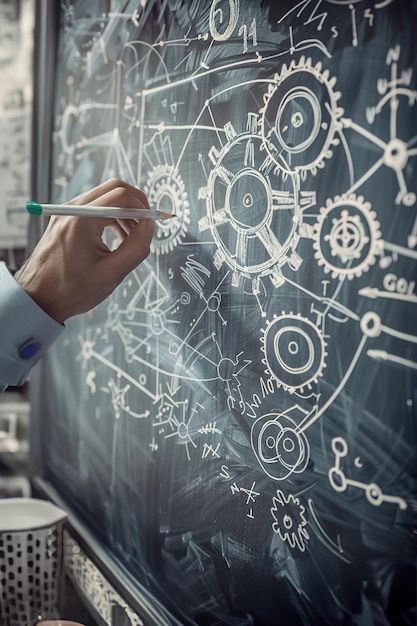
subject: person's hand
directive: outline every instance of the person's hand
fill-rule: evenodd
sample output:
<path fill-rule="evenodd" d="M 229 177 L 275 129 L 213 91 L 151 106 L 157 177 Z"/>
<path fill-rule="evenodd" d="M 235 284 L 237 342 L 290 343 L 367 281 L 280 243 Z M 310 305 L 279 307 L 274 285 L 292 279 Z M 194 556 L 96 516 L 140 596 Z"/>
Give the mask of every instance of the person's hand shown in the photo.
<path fill-rule="evenodd" d="M 148 256 L 151 242 L 155 229 L 154 221 L 147 219 L 140 220 L 130 219 L 116 220 L 85 217 L 59 217 L 53 216 L 50 220 L 47 228 L 30 257 L 16 273 L 15 278 L 32 299 L 53 318 L 61 323 L 70 317 L 89 310 L 104 300 L 121 282 L 126 275 Z M 147 208 L 148 204 L 145 194 L 140 190 L 118 179 L 112 179 L 66 203 L 73 204 Z M 111 227 L 122 240 L 118 248 L 111 251 L 102 240 L 103 231 L 107 225 Z"/>

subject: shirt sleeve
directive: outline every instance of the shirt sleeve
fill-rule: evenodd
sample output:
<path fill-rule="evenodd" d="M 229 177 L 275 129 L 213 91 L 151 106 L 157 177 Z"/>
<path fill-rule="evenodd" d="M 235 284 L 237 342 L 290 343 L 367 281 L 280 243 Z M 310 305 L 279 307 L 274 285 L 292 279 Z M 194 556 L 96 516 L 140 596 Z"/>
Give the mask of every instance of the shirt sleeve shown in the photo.
<path fill-rule="evenodd" d="M 1 261 L 0 266 L 0 392 L 5 390 L 8 385 L 22 385 L 27 378 L 31 369 L 52 344 L 64 331 L 66 327 L 53 319 L 35 303 L 32 299 L 20 286 L 7 269 L 5 263 Z"/>

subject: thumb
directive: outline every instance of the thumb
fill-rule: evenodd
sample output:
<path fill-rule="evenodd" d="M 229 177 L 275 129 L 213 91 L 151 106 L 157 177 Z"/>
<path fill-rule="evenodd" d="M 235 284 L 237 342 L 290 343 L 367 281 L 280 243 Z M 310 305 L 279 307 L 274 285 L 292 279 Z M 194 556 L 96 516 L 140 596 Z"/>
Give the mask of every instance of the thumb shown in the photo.
<path fill-rule="evenodd" d="M 155 224 L 153 220 L 147 219 L 141 219 L 134 227 L 127 237 L 121 243 L 116 250 L 112 251 L 107 257 L 109 265 L 114 276 L 121 282 L 125 276 L 139 264 L 149 255 L 151 242 L 155 232 Z"/>

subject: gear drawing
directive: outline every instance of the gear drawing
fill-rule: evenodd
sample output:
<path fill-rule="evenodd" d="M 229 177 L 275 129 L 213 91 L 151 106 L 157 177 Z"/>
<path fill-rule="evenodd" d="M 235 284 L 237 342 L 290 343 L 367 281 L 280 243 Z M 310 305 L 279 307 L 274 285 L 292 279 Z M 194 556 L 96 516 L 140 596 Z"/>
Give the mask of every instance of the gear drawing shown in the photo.
<path fill-rule="evenodd" d="M 297 390 L 303 391 L 306 387 L 310 389 L 313 382 L 317 382 L 322 373 L 325 366 L 326 344 L 321 333 L 314 323 L 298 314 L 291 313 L 287 314 L 283 313 L 279 316 L 275 316 L 263 331 L 263 351 L 265 355 L 263 362 L 267 367 L 266 372 L 276 380 L 278 384 L 291 393 Z"/>
<path fill-rule="evenodd" d="M 176 216 L 168 220 L 158 221 L 155 235 L 151 245 L 152 252 L 163 254 L 173 250 L 184 239 L 189 221 L 189 204 L 183 181 L 176 168 L 170 165 L 158 165 L 149 173 L 147 182 L 144 189 L 150 204 L 155 210 L 170 213 Z"/>
<path fill-rule="evenodd" d="M 220 150 L 212 147 L 209 154 L 213 167 L 209 174 L 207 186 L 199 189 L 199 196 L 206 200 L 207 215 L 199 220 L 199 231 L 210 229 L 217 246 L 213 262 L 218 269 L 226 262 L 234 273 L 233 284 L 237 286 L 241 277 L 250 278 L 255 282 L 261 277 L 268 276 L 275 287 L 280 286 L 284 281 L 280 267 L 287 263 L 296 270 L 302 262 L 296 251 L 299 239 L 299 229 L 303 218 L 299 198 L 299 184 L 297 176 L 283 176 L 282 172 L 276 171 L 273 162 L 263 149 L 263 141 L 258 131 L 258 115 L 249 112 L 245 131 L 238 134 L 230 122 L 225 127 L 227 141 Z"/>
<path fill-rule="evenodd" d="M 298 172 L 303 180 L 309 172 L 314 175 L 324 166 L 324 160 L 332 156 L 332 145 L 338 145 L 339 139 L 335 136 L 340 124 L 340 120 L 344 110 L 337 105 L 341 94 L 334 90 L 336 78 L 330 78 L 328 70 L 323 71 L 321 62 L 313 65 L 311 58 L 301 57 L 298 63 L 294 60 L 288 65 L 283 64 L 281 71 L 275 75 L 264 97 L 264 107 L 260 110 L 261 116 L 260 123 L 262 136 L 266 150 L 279 168 L 289 174 Z"/>
<path fill-rule="evenodd" d="M 380 225 L 376 218 L 376 213 L 371 210 L 370 202 L 365 202 L 363 196 L 350 195 L 335 196 L 334 200 L 327 200 L 326 205 L 320 209 L 320 214 L 314 229 L 313 246 L 316 251 L 315 256 L 326 273 L 331 272 L 333 278 L 345 278 L 352 279 L 360 276 L 373 265 L 380 248 Z"/>

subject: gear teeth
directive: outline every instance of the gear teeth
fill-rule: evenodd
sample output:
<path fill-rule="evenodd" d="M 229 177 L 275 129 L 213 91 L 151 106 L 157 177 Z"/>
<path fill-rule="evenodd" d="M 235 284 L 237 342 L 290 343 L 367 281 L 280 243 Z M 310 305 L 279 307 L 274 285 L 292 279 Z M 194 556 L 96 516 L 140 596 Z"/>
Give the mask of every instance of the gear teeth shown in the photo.
<path fill-rule="evenodd" d="M 328 198 L 320 211 L 313 229 L 313 242 L 314 256 L 325 273 L 331 273 L 332 278 L 347 278 L 351 280 L 355 277 L 360 277 L 363 273 L 368 271 L 370 266 L 374 264 L 380 249 L 380 224 L 376 212 L 372 210 L 370 203 L 366 201 L 362 195 L 357 196 L 353 193 L 348 194 L 335 195 L 333 199 Z M 345 240 L 338 242 L 338 230 L 340 226 L 340 232 L 353 232 L 352 239 L 353 243 L 351 247 L 347 246 L 344 250 Z M 332 226 L 330 232 L 323 232 L 329 219 Z M 339 259 L 345 265 L 341 268 L 335 263 Z M 333 210 L 337 216 L 332 216 Z"/>
<path fill-rule="evenodd" d="M 316 177 L 318 169 L 322 169 L 325 165 L 324 160 L 332 158 L 333 152 L 328 146 L 337 145 L 335 134 L 341 127 L 341 120 L 344 110 L 337 105 L 342 95 L 340 91 L 335 91 L 336 77 L 332 76 L 327 68 L 323 69 L 323 63 L 317 62 L 314 66 L 312 59 L 303 55 L 298 62 L 293 58 L 288 65 L 284 63 L 281 67 L 281 72 L 274 75 L 273 82 L 268 84 L 267 90 L 263 97 L 263 106 L 259 109 L 260 119 L 260 125 L 265 147 L 277 164 L 278 168 L 293 174 L 301 175 L 301 179 L 305 180 L 307 172 Z M 288 165 L 292 161 L 285 158 L 279 160 L 273 157 L 275 150 L 268 147 L 275 124 L 265 123 L 265 119 L 269 109 L 273 107 L 273 100 L 276 93 L 285 93 L 285 88 L 283 84 L 288 77 L 296 77 L 296 74 L 303 71 L 312 74 L 322 86 L 323 97 L 316 96 L 315 106 L 323 107 L 325 102 L 330 119 L 327 127 L 321 126 L 321 133 L 328 133 L 317 141 L 316 158 L 306 157 L 306 163 L 301 163 L 301 159 L 296 164 Z M 282 147 L 282 140 L 278 135 L 275 139 L 278 144 L 274 149 Z M 271 119 L 275 120 L 276 112 L 271 111 Z M 277 153 L 282 154 L 283 150 L 279 149 Z M 315 142 L 315 137 L 311 139 L 311 143 Z M 304 147 L 305 154 L 309 153 Z"/>
<path fill-rule="evenodd" d="M 261 340 L 262 344 L 261 351 L 265 356 L 261 362 L 267 366 L 265 373 L 276 381 L 278 387 L 282 387 L 291 394 L 298 392 L 304 393 L 305 389 L 312 390 L 312 383 L 317 383 L 319 376 L 322 376 L 322 371 L 325 366 L 324 360 L 327 355 L 327 344 L 318 328 L 312 321 L 304 317 L 300 312 L 294 313 L 292 310 L 289 314 L 282 311 L 280 315 L 274 314 L 272 322 L 267 322 L 266 328 L 261 330 L 262 335 Z M 291 366 L 287 371 L 285 367 L 285 355 L 281 354 L 277 361 L 277 357 L 274 336 L 269 343 L 271 350 L 268 349 L 268 334 L 274 335 L 274 332 L 285 333 L 286 321 L 293 331 L 299 328 L 301 339 L 304 335 L 308 335 L 316 353 L 316 361 L 314 366 L 309 366 L 315 371 L 307 371 L 302 374 L 297 374 L 299 381 L 296 379 L 290 384 L 284 377 L 292 377 Z M 278 331 L 274 330 L 274 326 L 278 326 Z M 281 372 L 277 370 L 281 367 Z M 280 324 L 282 321 L 282 329 Z M 280 365 L 277 365 L 278 360 Z"/>
<path fill-rule="evenodd" d="M 172 252 L 177 245 L 183 240 L 187 231 L 187 226 L 190 222 L 188 197 L 185 191 L 185 186 L 177 169 L 174 165 L 156 165 L 149 174 L 144 190 L 150 201 L 154 206 L 158 204 L 159 196 L 168 190 L 174 204 L 177 217 L 169 221 L 169 223 L 158 223 L 156 235 L 151 243 L 151 251 L 157 254 L 162 254 Z"/>

